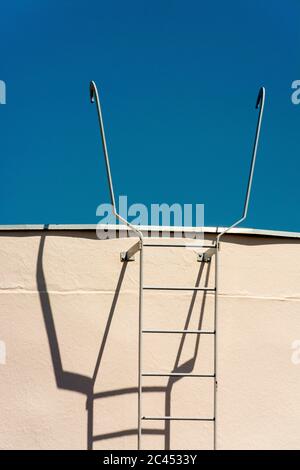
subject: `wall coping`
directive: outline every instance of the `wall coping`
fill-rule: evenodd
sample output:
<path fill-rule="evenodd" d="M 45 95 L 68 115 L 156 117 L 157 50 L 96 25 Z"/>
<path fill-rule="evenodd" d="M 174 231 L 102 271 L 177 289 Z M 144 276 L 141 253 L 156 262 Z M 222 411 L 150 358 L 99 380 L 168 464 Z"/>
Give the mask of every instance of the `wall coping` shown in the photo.
<path fill-rule="evenodd" d="M 22 224 L 18 225 L 0 225 L 0 231 L 44 231 L 48 230 L 57 231 L 96 231 L 96 228 L 101 229 L 107 228 L 108 230 L 119 231 L 129 231 L 128 227 L 124 225 L 117 225 L 115 224 L 106 226 L 102 224 L 51 224 L 47 225 L 39 224 Z M 293 238 L 300 239 L 300 232 L 279 231 L 249 228 L 235 228 L 230 230 L 229 234 L 244 235 L 263 236 L 272 237 Z M 167 232 L 174 233 L 183 231 L 183 227 L 167 226 L 140 226 L 140 231 L 145 232 L 154 231 L 162 233 Z M 205 227 L 201 228 L 189 227 L 184 227 L 184 231 L 190 233 L 201 232 L 215 234 L 219 233 L 225 229 L 225 227 Z"/>

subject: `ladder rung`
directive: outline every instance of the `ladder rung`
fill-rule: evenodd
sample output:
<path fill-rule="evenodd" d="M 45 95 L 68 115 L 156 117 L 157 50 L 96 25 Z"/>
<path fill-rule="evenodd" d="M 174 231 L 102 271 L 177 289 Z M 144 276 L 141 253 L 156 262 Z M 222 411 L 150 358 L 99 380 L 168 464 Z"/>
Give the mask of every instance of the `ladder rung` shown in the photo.
<path fill-rule="evenodd" d="M 150 416 L 144 416 L 140 419 L 145 420 L 171 420 L 190 421 L 215 421 L 215 418 L 209 418 L 191 417 L 180 417 L 164 416 L 160 417 Z"/>
<path fill-rule="evenodd" d="M 215 288 L 203 287 L 171 287 L 153 286 L 144 286 L 143 289 L 146 290 L 169 290 L 188 291 L 213 291 L 217 290 Z"/>
<path fill-rule="evenodd" d="M 160 247 L 179 248 L 177 247 L 184 248 L 197 248 L 210 249 L 214 249 L 217 247 L 214 245 L 203 245 L 199 244 L 195 245 L 191 244 L 162 244 L 164 243 L 154 244 L 144 243 L 143 246 L 146 247 Z"/>
<path fill-rule="evenodd" d="M 214 335 L 215 333 L 215 331 L 195 330 L 185 330 L 187 329 L 181 330 L 169 330 L 149 329 L 145 329 L 141 331 L 143 332 L 141 333 L 147 333 L 162 334 L 166 333 L 167 334 L 199 334 Z"/>
<path fill-rule="evenodd" d="M 168 373 L 160 372 L 144 372 L 140 375 L 145 376 L 158 376 L 165 377 L 163 376 L 170 377 L 189 377 L 208 378 L 214 378 L 215 376 L 215 374 L 202 374 L 184 373 L 180 373 L 172 372 Z"/>

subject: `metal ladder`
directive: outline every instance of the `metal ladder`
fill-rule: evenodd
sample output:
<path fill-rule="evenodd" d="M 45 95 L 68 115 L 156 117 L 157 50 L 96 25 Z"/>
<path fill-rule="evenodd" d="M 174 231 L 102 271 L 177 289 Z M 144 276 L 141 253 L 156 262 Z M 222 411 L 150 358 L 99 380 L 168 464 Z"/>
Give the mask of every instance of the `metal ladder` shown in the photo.
<path fill-rule="evenodd" d="M 143 377 L 182 377 L 213 379 L 214 383 L 213 412 L 213 416 L 146 416 L 141 414 L 139 421 L 139 433 L 141 433 L 142 421 L 192 421 L 213 422 L 214 448 L 216 448 L 216 401 L 217 379 L 216 347 L 217 347 L 216 337 L 217 331 L 217 319 L 216 315 L 217 311 L 217 296 L 218 292 L 217 279 L 217 248 L 216 244 L 210 245 L 200 244 L 202 245 L 188 244 L 174 244 L 168 245 L 161 243 L 144 243 L 144 247 L 149 247 L 153 248 L 158 247 L 187 248 L 200 248 L 207 251 L 197 255 L 197 261 L 208 263 L 211 261 L 212 256 L 216 256 L 215 265 L 215 283 L 214 287 L 206 287 L 192 286 L 188 287 L 154 286 L 143 286 L 144 291 L 154 290 L 167 291 L 188 291 L 209 293 L 213 293 L 214 297 L 214 305 L 213 326 L 212 330 L 194 329 L 176 329 L 171 330 L 163 329 L 144 329 L 141 323 L 140 328 L 141 335 L 148 334 L 161 334 L 202 335 L 214 335 L 213 370 L 213 374 L 200 374 L 188 372 L 146 372 L 139 370 L 141 383 Z M 142 349 L 142 342 L 140 342 L 139 348 Z M 142 401 L 142 395 L 138 398 Z"/>
<path fill-rule="evenodd" d="M 198 261 L 205 262 L 210 262 L 212 256 L 215 256 L 215 282 L 213 288 L 192 286 L 188 287 L 156 286 L 144 285 L 144 270 L 143 261 L 144 247 L 188 247 L 188 244 L 151 244 L 145 241 L 142 231 L 118 214 L 115 203 L 114 191 L 106 142 L 99 95 L 95 82 L 90 81 L 90 96 L 91 102 L 96 102 L 100 132 L 105 162 L 111 202 L 114 215 L 138 236 L 139 241 L 127 251 L 120 254 L 121 262 L 127 262 L 133 260 L 136 253 L 139 252 L 139 310 L 138 356 L 138 422 L 137 447 L 140 451 L 142 444 L 142 422 L 146 420 L 158 421 L 200 421 L 213 422 L 213 449 L 217 450 L 217 410 L 218 364 L 217 336 L 218 324 L 218 303 L 219 257 L 220 241 L 224 234 L 238 225 L 245 220 L 247 216 L 255 165 L 265 101 L 265 88 L 261 86 L 257 99 L 256 106 L 259 110 L 251 162 L 243 212 L 242 216 L 229 227 L 217 230 L 217 235 L 213 245 L 208 246 L 200 244 L 198 248 L 207 249 L 204 253 L 198 255 Z M 143 378 L 148 376 L 163 377 L 176 377 L 209 378 L 214 379 L 213 413 L 212 417 L 190 416 L 144 416 L 142 410 Z M 143 370 L 143 335 L 155 333 L 160 334 L 173 334 L 214 335 L 214 343 L 213 374 L 201 374 L 170 372 L 147 372 Z M 191 330 L 187 329 L 177 330 L 143 329 L 143 302 L 144 292 L 150 290 L 173 291 L 214 292 L 213 330 Z M 191 244 L 194 249 L 197 245 Z"/>

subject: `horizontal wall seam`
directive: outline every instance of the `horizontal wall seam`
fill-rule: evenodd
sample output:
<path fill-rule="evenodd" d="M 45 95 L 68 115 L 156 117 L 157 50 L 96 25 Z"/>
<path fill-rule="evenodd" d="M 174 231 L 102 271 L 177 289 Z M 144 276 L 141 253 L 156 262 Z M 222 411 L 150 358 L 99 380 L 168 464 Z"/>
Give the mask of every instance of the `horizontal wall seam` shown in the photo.
<path fill-rule="evenodd" d="M 0 288 L 0 294 L 23 294 L 36 295 L 36 294 L 63 295 L 114 295 L 116 290 L 52 290 L 42 291 L 18 288 Z M 248 294 L 220 293 L 217 295 L 222 298 L 263 300 L 286 301 L 300 301 L 300 295 L 292 296 L 259 296 Z M 155 294 L 150 292 L 146 294 L 148 297 L 152 297 L 160 295 L 167 296 L 174 295 L 174 291 L 171 293 L 157 291 Z M 176 296 L 186 297 L 189 298 L 195 294 L 182 291 L 176 291 Z M 119 295 L 124 294 L 136 295 L 138 288 L 137 286 L 136 290 L 121 290 Z M 214 296 L 214 292 L 207 291 L 204 295 Z"/>

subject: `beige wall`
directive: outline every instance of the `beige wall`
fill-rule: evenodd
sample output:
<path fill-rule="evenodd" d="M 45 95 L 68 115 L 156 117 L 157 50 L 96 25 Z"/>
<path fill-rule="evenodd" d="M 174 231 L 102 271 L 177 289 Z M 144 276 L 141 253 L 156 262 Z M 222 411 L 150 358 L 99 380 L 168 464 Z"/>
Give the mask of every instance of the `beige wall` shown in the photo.
<path fill-rule="evenodd" d="M 120 262 L 120 252 L 133 244 L 133 239 L 98 240 L 92 231 L 8 231 L 0 233 L 0 339 L 6 348 L 6 364 L 0 364 L 0 449 L 136 449 L 137 427 L 138 261 L 125 264 Z M 292 362 L 293 342 L 300 339 L 300 239 L 247 235 L 232 235 L 225 238 L 220 251 L 220 295 L 218 364 L 219 368 L 218 409 L 218 447 L 222 449 L 300 449 L 300 366 Z M 212 416 L 213 379 L 183 378 L 175 381 L 153 377 L 144 379 L 145 392 L 143 413 L 147 415 L 185 415 Z M 144 370 L 211 373 L 213 366 L 213 336 L 188 336 L 183 338 L 179 335 L 144 335 Z M 213 295 L 189 292 L 145 292 L 145 328 L 212 328 Z M 214 285 L 214 263 L 204 265 L 197 262 L 195 252 L 187 249 L 159 248 L 145 248 L 145 284 L 182 285 Z M 159 421 L 144 423 L 143 448 L 199 449 L 212 447 L 212 423 L 173 422 L 169 425 Z"/>

